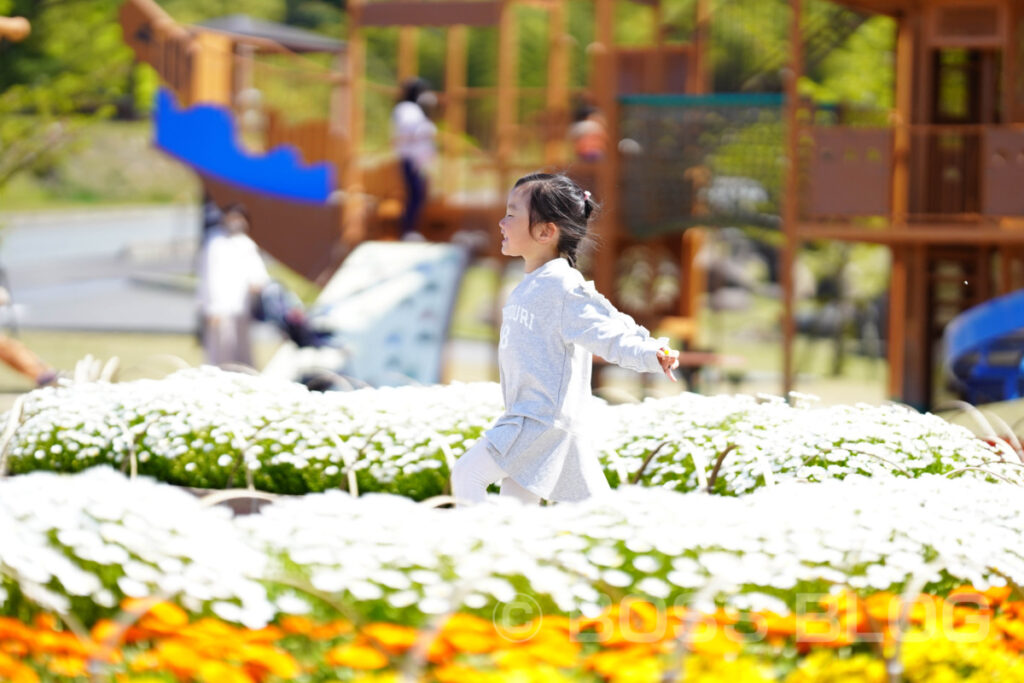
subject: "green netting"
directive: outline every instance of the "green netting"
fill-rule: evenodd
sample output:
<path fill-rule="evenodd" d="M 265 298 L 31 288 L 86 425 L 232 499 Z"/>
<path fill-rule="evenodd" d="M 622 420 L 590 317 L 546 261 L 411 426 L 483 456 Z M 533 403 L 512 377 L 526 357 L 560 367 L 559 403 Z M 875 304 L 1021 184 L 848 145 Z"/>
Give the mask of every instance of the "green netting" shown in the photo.
<path fill-rule="evenodd" d="M 778 226 L 785 137 L 782 95 L 774 94 L 727 94 L 692 96 L 631 96 L 620 99 L 620 137 L 624 139 L 620 183 L 624 224 L 636 237 L 648 237 L 682 230 L 693 225 Z"/>

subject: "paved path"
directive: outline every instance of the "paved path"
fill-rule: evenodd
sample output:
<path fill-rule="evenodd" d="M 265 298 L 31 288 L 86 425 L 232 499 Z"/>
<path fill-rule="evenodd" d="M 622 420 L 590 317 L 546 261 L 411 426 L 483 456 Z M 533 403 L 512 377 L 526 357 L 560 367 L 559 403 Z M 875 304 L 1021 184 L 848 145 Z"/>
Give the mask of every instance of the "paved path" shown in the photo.
<path fill-rule="evenodd" d="M 178 332 L 191 332 L 195 314 L 191 281 L 192 262 L 199 231 L 198 210 L 190 206 L 159 206 L 0 213 L 0 265 L 5 269 L 15 308 L 0 309 L 0 321 L 14 315 L 19 326 L 33 328 Z"/>

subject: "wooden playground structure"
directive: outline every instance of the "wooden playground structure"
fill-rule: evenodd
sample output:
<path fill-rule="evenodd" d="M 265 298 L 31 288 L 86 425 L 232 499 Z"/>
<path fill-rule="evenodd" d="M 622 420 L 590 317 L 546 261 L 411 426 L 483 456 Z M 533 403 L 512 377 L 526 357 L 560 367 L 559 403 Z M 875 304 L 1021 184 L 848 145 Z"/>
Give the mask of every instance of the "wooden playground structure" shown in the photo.
<path fill-rule="evenodd" d="M 947 324 L 965 310 L 1024 287 L 1024 58 L 1020 38 L 1024 23 L 1024 3 L 1019 0 L 842 0 L 838 3 L 859 11 L 889 15 L 896 22 L 895 105 L 889 125 L 870 127 L 839 119 L 834 125 L 813 125 L 802 113 L 795 95 L 795 81 L 802 69 L 801 0 L 792 0 L 793 13 L 788 148 L 788 157 L 802 162 L 790 165 L 784 214 L 788 263 L 800 243 L 811 240 L 840 240 L 888 245 L 892 255 L 888 321 L 889 362 L 888 395 L 922 409 L 932 407 L 936 392 L 938 343 Z M 788 350 L 793 339 L 792 278 L 787 279 L 785 332 Z"/>
<path fill-rule="evenodd" d="M 333 201 L 313 206 L 245 192 L 198 168 L 206 190 L 218 202 L 242 201 L 253 213 L 253 236 L 265 250 L 311 279 L 331 270 L 348 251 L 364 240 L 394 236 L 404 197 L 395 160 L 376 161 L 366 156 L 367 98 L 373 96 L 393 101 L 401 80 L 418 74 L 417 43 L 421 30 L 443 29 L 445 46 L 443 88 L 437 90 L 441 127 L 436 185 L 426 207 L 421 229 L 429 240 L 446 241 L 458 232 L 476 230 L 488 235 L 491 252 L 497 254 L 496 225 L 504 210 L 505 194 L 517 176 L 539 168 L 564 169 L 593 191 L 603 206 L 597 230 L 601 245 L 591 272 L 601 290 L 614 293 L 617 253 L 635 240 L 621 228 L 618 154 L 613 142 L 601 162 L 575 163 L 567 136 L 574 97 L 591 102 L 608 121 L 609 139 L 615 140 L 617 97 L 631 93 L 662 94 L 703 93 L 707 88 L 705 33 L 698 29 L 690 42 L 668 42 L 660 0 L 638 3 L 650 8 L 652 18 L 649 45 L 617 46 L 614 34 L 616 0 L 595 0 L 592 43 L 588 45 L 589 83 L 573 87 L 569 79 L 572 37 L 568 33 L 567 0 L 491 0 L 418 2 L 414 0 L 355 1 L 348 3 L 348 38 L 338 46 L 331 69 L 306 63 L 293 44 L 175 23 L 153 0 L 127 0 L 120 11 L 125 38 L 140 59 L 154 66 L 181 107 L 209 104 L 237 111 L 239 99 L 261 68 L 255 57 L 273 52 L 284 56 L 303 79 L 318 79 L 331 90 L 325 117 L 289 124 L 287 113 L 265 104 L 265 121 L 254 147 L 267 150 L 286 144 L 297 149 L 304 163 L 330 162 L 337 170 L 337 193 Z M 685 236 L 661 237 L 685 273 L 676 305 L 643 322 L 653 325 L 663 321 L 677 336 L 688 340 L 695 334 L 695 315 L 703 281 L 692 264 L 702 236 L 693 229 Z M 547 29 L 547 73 L 543 87 L 525 87 L 519 79 L 518 11 L 543 12 Z M 391 83 L 372 82 L 366 75 L 367 33 L 376 30 L 397 30 L 397 70 Z M 474 30 L 497 31 L 496 72 L 493 85 L 467 84 L 468 42 Z M 475 105 L 494 110 L 489 129 L 469 140 L 467 109 Z M 697 27 L 707 21 L 707 0 L 695 3 Z M 527 99 L 540 105 L 524 117 Z"/>
<path fill-rule="evenodd" d="M 418 42 L 423 31 L 444 32 L 443 87 L 439 88 L 440 160 L 421 230 L 430 240 L 443 241 L 464 230 L 490 235 L 490 249 L 496 254 L 495 228 L 507 190 L 518 175 L 541 167 L 565 170 L 593 191 L 603 206 L 597 230 L 601 245 L 590 268 L 599 289 L 614 298 L 623 252 L 639 245 L 655 245 L 678 263 L 677 293 L 672 304 L 637 315 L 649 327 L 661 326 L 683 340 L 692 339 L 703 278 L 695 263 L 706 208 L 705 160 L 661 159 L 659 163 L 689 165 L 665 191 L 683 197 L 677 210 L 687 221 L 653 236 L 631 230 L 634 209 L 624 210 L 624 189 L 637 168 L 613 143 L 622 138 L 629 99 L 686 109 L 714 99 L 710 62 L 711 0 L 694 0 L 689 35 L 670 42 L 662 0 L 592 0 L 592 30 L 584 51 L 574 50 L 568 24 L 569 0 L 349 0 L 347 41 L 334 46 L 331 65 L 308 60 L 301 38 L 275 40 L 177 24 L 151 0 L 126 0 L 121 14 L 125 37 L 140 59 L 154 66 L 183 108 L 212 103 L 244 122 L 244 95 L 266 72 L 276 70 L 290 88 L 313 81 L 323 90 L 321 114 L 296 123 L 282 104 L 268 101 L 261 107 L 264 124 L 246 138 L 256 151 L 292 146 L 305 164 L 327 163 L 335 172 L 330 200 L 310 204 L 247 191 L 199 169 L 206 190 L 219 202 L 242 201 L 253 211 L 253 236 L 272 255 L 311 279 L 331 270 L 358 242 L 394 236 L 403 198 L 395 163 L 372 155 L 368 136 L 389 124 L 382 120 L 402 80 L 420 72 Z M 793 388 L 794 293 L 793 266 L 800 244 L 821 239 L 886 244 L 893 255 L 888 315 L 889 395 L 919 408 L 931 407 L 936 391 L 938 341 L 945 325 L 962 311 L 1024 285 L 1024 135 L 1024 56 L 1019 44 L 1024 24 L 1024 0 L 840 0 L 831 4 L 850 10 L 839 30 L 831 20 L 811 22 L 804 0 L 790 0 L 788 51 L 740 81 L 755 84 L 787 67 L 776 103 L 779 148 L 791 162 L 773 170 L 783 177 L 776 222 L 784 236 L 779 274 L 782 287 L 783 392 Z M 824 123 L 797 94 L 798 78 L 873 13 L 889 15 L 896 25 L 895 106 L 886 124 L 847 120 L 842 112 Z M 586 99 L 604 115 L 611 143 L 600 162 L 575 161 L 566 137 L 573 98 Z M 546 31 L 546 75 L 541 86 L 521 83 L 519 18 L 520 12 L 541 13 Z M 475 31 L 489 31 L 496 44 L 492 82 L 468 82 L 467 50 Z M 621 45 L 616 39 L 615 17 L 619 5 L 646 7 L 651 28 L 643 44 Z M 397 68 L 385 79 L 368 77 L 368 41 L 391 30 Z M 573 55 L 589 61 L 587 83 L 570 82 Z M 275 53 L 282 59 L 271 67 L 256 58 Z M 676 127 L 675 137 L 712 130 Z"/>

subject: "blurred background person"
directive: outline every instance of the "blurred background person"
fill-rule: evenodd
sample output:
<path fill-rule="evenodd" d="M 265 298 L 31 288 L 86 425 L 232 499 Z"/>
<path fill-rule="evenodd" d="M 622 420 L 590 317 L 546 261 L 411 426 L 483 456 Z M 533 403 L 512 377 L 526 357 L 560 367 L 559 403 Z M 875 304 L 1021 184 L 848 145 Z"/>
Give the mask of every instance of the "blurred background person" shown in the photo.
<path fill-rule="evenodd" d="M 206 230 L 197 259 L 198 295 L 202 324 L 202 339 L 206 363 L 213 365 L 234 364 L 253 365 L 250 326 L 254 299 L 271 279 L 256 245 L 248 235 L 249 217 L 243 205 L 235 204 L 225 207 L 221 221 Z"/>
<path fill-rule="evenodd" d="M 406 195 L 405 206 L 401 221 L 401 238 L 405 239 L 416 238 L 420 217 L 427 198 L 427 170 L 436 155 L 436 127 L 426 114 L 435 98 L 429 89 L 429 84 L 423 78 L 414 78 L 403 82 L 401 96 L 392 113 L 392 139 L 395 151 L 399 158 Z"/>

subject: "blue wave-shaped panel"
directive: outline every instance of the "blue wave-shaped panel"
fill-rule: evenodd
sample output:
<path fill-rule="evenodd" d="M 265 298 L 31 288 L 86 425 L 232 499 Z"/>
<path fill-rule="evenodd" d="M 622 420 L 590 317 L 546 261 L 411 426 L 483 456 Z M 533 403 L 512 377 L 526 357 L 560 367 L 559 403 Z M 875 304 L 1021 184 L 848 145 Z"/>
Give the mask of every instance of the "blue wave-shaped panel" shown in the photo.
<path fill-rule="evenodd" d="M 299 201 L 325 202 L 335 187 L 335 166 L 326 162 L 307 165 L 302 161 L 296 149 L 290 146 L 279 146 L 260 156 L 247 153 L 238 146 L 235 126 L 231 113 L 223 107 L 204 104 L 185 109 L 179 107 L 172 92 L 165 88 L 159 88 L 154 116 L 157 146 L 187 164 L 205 173 L 256 192 Z"/>
<path fill-rule="evenodd" d="M 1016 399 L 1020 397 L 1024 386 L 1024 292 L 1014 292 L 973 307 L 955 318 L 947 325 L 944 336 L 945 348 L 945 363 L 948 370 L 959 382 L 971 403 Z"/>
<path fill-rule="evenodd" d="M 949 361 L 954 361 L 965 355 L 981 350 L 1001 338 L 1009 337 L 1019 333 L 1024 325 L 1024 292 L 1015 292 L 989 301 L 966 311 L 948 324 L 945 335 L 946 341 L 946 353 Z"/>

